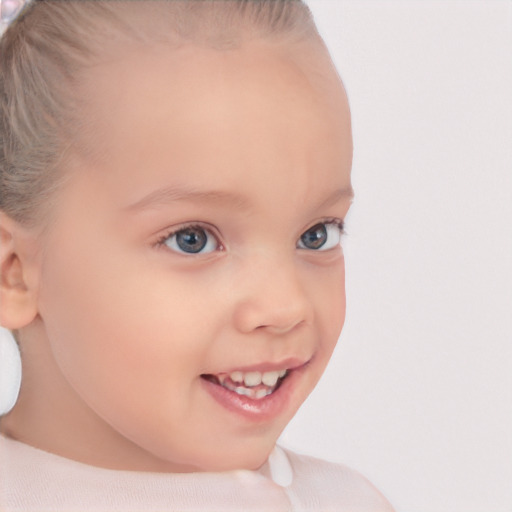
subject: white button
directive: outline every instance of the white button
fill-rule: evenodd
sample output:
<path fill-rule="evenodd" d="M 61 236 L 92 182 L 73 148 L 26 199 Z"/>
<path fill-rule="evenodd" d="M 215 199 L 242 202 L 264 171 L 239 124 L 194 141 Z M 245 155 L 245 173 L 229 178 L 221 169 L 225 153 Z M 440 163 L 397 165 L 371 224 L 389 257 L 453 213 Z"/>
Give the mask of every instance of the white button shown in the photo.
<path fill-rule="evenodd" d="M 284 450 L 277 446 L 275 446 L 268 459 L 271 477 L 276 484 L 282 487 L 287 487 L 291 485 L 293 481 L 293 471 L 290 463 Z"/>

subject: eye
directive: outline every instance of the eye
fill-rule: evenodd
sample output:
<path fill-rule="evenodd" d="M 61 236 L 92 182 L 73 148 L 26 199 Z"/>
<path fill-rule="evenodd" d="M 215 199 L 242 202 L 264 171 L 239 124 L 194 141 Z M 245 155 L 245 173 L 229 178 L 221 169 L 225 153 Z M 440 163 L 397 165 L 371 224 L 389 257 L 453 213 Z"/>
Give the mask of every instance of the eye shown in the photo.
<path fill-rule="evenodd" d="M 168 234 L 159 241 L 157 245 L 164 245 L 176 252 L 188 254 L 206 254 L 220 249 L 221 245 L 217 238 L 208 230 L 200 226 L 189 226 Z"/>
<path fill-rule="evenodd" d="M 343 231 L 343 223 L 340 221 L 333 221 L 329 222 L 318 223 L 302 234 L 297 244 L 297 248 L 321 251 L 325 251 L 334 248 L 340 244 Z"/>

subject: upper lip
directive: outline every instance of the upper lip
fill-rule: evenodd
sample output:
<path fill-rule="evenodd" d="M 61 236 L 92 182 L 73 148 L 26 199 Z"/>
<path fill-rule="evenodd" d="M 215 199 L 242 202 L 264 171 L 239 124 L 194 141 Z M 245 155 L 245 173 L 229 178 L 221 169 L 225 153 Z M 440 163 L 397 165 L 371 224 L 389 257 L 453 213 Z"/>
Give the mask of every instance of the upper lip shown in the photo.
<path fill-rule="evenodd" d="M 262 373 L 283 370 L 285 369 L 290 370 L 294 370 L 304 366 L 311 361 L 311 359 L 307 360 L 292 357 L 276 362 L 264 362 L 248 365 L 233 366 L 232 368 L 216 372 L 213 374 L 222 374 L 224 373 L 229 374 L 236 371 L 246 372 L 257 371 Z"/>

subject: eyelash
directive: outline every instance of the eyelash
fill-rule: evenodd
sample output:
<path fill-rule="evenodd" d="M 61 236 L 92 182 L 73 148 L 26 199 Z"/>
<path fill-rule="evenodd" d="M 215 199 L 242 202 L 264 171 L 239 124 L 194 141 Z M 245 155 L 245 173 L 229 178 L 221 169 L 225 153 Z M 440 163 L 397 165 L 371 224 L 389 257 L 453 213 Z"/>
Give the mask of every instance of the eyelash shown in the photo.
<path fill-rule="evenodd" d="M 179 253 L 181 251 L 176 251 L 167 245 L 168 240 L 179 233 L 188 229 L 199 229 L 204 231 L 215 238 L 217 246 L 214 251 L 220 251 L 224 250 L 224 247 L 220 240 L 220 238 L 214 231 L 211 226 L 206 225 L 199 223 L 192 223 L 190 224 L 186 224 L 167 232 L 157 240 L 155 246 L 159 248 L 167 247 L 170 250 Z M 297 248 L 314 252 L 323 252 L 330 249 L 310 249 L 306 247 L 300 247 L 298 246 L 303 236 L 317 226 L 333 226 L 338 228 L 340 238 L 346 234 L 343 220 L 336 218 L 328 218 L 319 221 L 308 228 L 301 234 L 297 243 Z M 201 253 L 188 253 L 191 255 L 197 255 Z M 181 254 L 187 254 L 184 250 Z M 334 245 L 339 245 L 338 243 Z"/>
<path fill-rule="evenodd" d="M 343 220 L 336 218 L 329 218 L 320 221 L 310 227 L 304 231 L 297 242 L 297 248 L 314 252 L 325 252 L 330 250 L 337 246 L 339 246 L 341 242 L 341 238 L 346 234 Z M 338 232 L 338 240 L 329 247 L 323 247 L 328 240 L 319 248 L 315 249 L 310 248 L 306 247 L 299 247 L 299 245 L 302 241 L 303 237 L 309 232 L 318 226 L 326 227 L 325 231 L 327 231 L 329 227 L 333 227 L 337 228 Z"/>
<path fill-rule="evenodd" d="M 167 247 L 167 249 L 173 251 L 173 249 L 169 247 L 166 242 L 174 236 L 188 229 L 198 229 L 202 230 L 214 238 L 216 241 L 217 246 L 215 250 L 220 251 L 224 250 L 224 247 L 220 240 L 220 237 L 216 234 L 211 226 L 200 223 L 192 223 L 190 224 L 186 224 L 173 229 L 158 239 L 156 243 L 156 247 L 161 248 Z M 181 254 L 187 254 L 184 250 Z M 201 253 L 189 253 L 192 255 Z M 174 252 L 181 253 L 174 250 Z"/>

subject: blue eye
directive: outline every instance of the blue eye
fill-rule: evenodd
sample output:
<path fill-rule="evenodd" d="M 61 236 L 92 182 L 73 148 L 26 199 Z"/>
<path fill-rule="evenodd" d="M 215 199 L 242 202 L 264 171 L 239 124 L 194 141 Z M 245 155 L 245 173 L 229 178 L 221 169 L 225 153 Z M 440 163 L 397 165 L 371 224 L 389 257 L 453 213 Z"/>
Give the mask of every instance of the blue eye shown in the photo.
<path fill-rule="evenodd" d="M 203 254 L 210 253 L 220 248 L 220 244 L 215 236 L 206 229 L 199 226 L 189 226 L 174 232 L 166 236 L 160 243 L 179 253 L 192 254 Z"/>
<path fill-rule="evenodd" d="M 334 248 L 340 244 L 343 231 L 343 223 L 340 221 L 334 221 L 330 222 L 318 223 L 302 234 L 297 244 L 297 248 L 319 251 L 325 251 Z"/>

